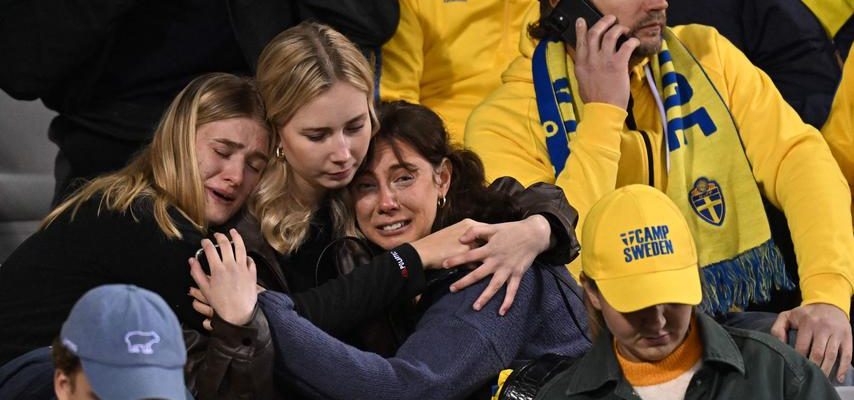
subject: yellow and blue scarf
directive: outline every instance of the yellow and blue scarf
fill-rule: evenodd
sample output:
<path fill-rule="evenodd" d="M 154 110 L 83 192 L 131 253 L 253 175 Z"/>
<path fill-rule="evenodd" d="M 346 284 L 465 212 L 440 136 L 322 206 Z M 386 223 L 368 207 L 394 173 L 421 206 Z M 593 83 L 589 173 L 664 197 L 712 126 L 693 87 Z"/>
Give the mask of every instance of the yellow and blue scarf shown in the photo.
<path fill-rule="evenodd" d="M 667 141 L 670 163 L 666 193 L 675 202 L 687 221 L 698 246 L 698 255 L 704 281 L 704 298 L 702 307 L 709 313 L 722 314 L 736 307 L 744 308 L 751 302 L 768 302 L 772 288 L 794 289 L 794 284 L 786 273 L 783 260 L 772 239 L 761 197 L 735 123 L 725 103 L 695 58 L 670 30 L 666 29 L 663 34 L 662 49 L 649 63 L 666 113 Z M 577 110 L 584 108 L 581 100 L 572 95 L 578 91 L 573 65 L 567 62 L 567 55 L 563 42 L 542 40 L 536 48 L 533 60 L 533 77 L 540 120 L 546 135 L 546 144 L 556 177 L 562 173 L 574 173 L 564 170 L 578 123 Z"/>

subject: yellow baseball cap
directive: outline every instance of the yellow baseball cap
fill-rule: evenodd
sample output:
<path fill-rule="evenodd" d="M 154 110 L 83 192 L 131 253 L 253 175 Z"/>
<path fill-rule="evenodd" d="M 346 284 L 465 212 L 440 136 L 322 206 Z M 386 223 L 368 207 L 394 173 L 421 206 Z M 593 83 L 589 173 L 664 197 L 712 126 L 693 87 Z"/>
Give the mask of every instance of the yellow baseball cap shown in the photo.
<path fill-rule="evenodd" d="M 702 294 L 695 243 L 686 221 L 675 204 L 661 191 L 647 185 L 628 185 L 608 194 L 595 204 L 588 214 L 582 230 L 582 272 L 595 282 L 607 302 L 616 310 L 623 313 L 632 312 L 659 304 L 672 303 L 696 305 L 702 301 Z"/>

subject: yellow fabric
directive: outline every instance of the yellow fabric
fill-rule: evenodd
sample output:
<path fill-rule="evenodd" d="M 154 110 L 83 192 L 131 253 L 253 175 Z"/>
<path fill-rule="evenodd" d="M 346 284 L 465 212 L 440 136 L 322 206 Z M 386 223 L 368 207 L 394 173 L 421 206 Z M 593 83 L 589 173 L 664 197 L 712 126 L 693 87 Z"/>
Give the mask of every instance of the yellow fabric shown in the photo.
<path fill-rule="evenodd" d="M 466 1 L 400 0 L 400 21 L 395 35 L 382 48 L 382 68 L 380 76 L 380 96 L 382 100 L 404 100 L 425 105 L 439 114 L 446 123 L 453 142 L 462 143 L 465 123 L 471 110 L 501 83 L 500 74 L 517 55 L 518 42 L 526 9 L 539 3 L 535 0 L 472 0 Z"/>
<path fill-rule="evenodd" d="M 854 193 L 854 61 L 854 57 L 849 57 L 845 63 L 840 84 L 835 95 L 829 116 L 822 129 L 822 133 L 830 148 L 831 152 L 838 163 L 848 183 L 850 190 Z M 854 213 L 854 204 L 852 204 L 852 213 Z"/>
<path fill-rule="evenodd" d="M 632 361 L 625 358 L 618 350 L 615 339 L 614 344 L 614 349 L 619 364 L 626 379 L 633 387 L 657 385 L 671 381 L 691 369 L 702 358 L 703 344 L 694 319 L 692 320 L 685 340 L 669 355 L 660 361 L 654 362 Z"/>
<path fill-rule="evenodd" d="M 612 307 L 622 313 L 629 313 L 659 304 L 672 303 L 696 305 L 701 302 L 702 296 L 695 243 L 685 219 L 675 204 L 662 192 L 646 185 L 635 184 L 622 187 L 605 196 L 591 209 L 583 228 L 583 234 L 586 239 L 584 250 L 581 254 L 584 274 L 595 281 L 599 289 Z"/>
<path fill-rule="evenodd" d="M 498 397 L 500 394 L 504 384 L 509 376 L 512 374 L 513 370 L 511 369 L 503 369 L 499 374 L 497 380 L 497 388 L 491 398 L 491 400 L 498 400 Z"/>
<path fill-rule="evenodd" d="M 839 30 L 854 12 L 854 0 L 803 0 L 803 2 L 816 16 L 830 38 L 834 38 Z"/>
<path fill-rule="evenodd" d="M 716 246 L 704 246 L 699 249 L 699 265 L 703 268 L 706 295 L 703 309 L 714 314 L 725 313 L 734 306 L 745 307 L 752 301 L 768 300 L 772 289 L 792 288 L 792 283 L 786 278 L 782 257 L 773 245 L 763 205 L 737 132 L 728 110 L 696 61 L 670 31 L 666 29 L 659 54 L 649 58 L 642 68 L 655 82 L 656 94 L 660 96 L 668 127 L 669 171 L 666 193 L 676 205 L 697 241 L 703 243 L 715 242 Z M 577 125 L 574 108 L 584 108 L 583 102 L 571 88 L 578 86 L 571 63 L 567 64 L 567 52 L 563 42 L 547 41 L 539 43 L 533 57 L 533 74 L 539 114 L 547 139 L 550 161 L 556 165 L 554 173 L 559 174 L 567 156 L 559 150 L 568 143 L 571 149 Z M 599 255 L 597 246 L 587 234 L 592 225 L 585 222 L 583 235 L 587 240 L 582 263 L 598 259 L 590 255 Z M 627 294 L 624 308 L 642 307 Z M 632 211 L 622 216 L 635 224 Z M 617 221 L 608 221 L 614 227 L 625 228 Z M 554 135 L 566 135 L 567 141 L 551 140 L 560 138 Z M 631 260 L 617 261 L 621 266 Z M 585 266 L 584 271 L 596 271 Z M 615 261 L 605 256 L 611 264 Z"/>
<path fill-rule="evenodd" d="M 696 57 L 732 114 L 760 191 L 771 203 L 785 211 L 797 253 L 803 304 L 820 303 L 833 304 L 848 313 L 854 279 L 854 238 L 852 234 L 851 197 L 848 187 L 825 142 L 818 131 L 803 122 L 785 102 L 766 74 L 751 64 L 741 52 L 712 28 L 696 25 L 673 27 L 674 34 Z M 563 189 L 569 201 L 580 213 L 580 227 L 593 204 L 615 188 L 635 183 L 648 183 L 648 165 L 652 166 L 656 189 L 667 190 L 662 126 L 656 105 L 642 73 L 633 70 L 630 85 L 634 103 L 634 116 L 639 127 L 650 134 L 653 148 L 651 163 L 647 159 L 645 146 L 639 134 L 624 127 L 627 111 L 607 104 L 589 103 L 578 109 L 580 124 L 571 144 L 572 152 L 564 172 L 555 179 L 546 148 L 544 133 L 540 125 L 531 74 L 531 58 L 536 42 L 524 38 L 520 43 L 521 56 L 514 60 L 503 76 L 503 84 L 473 111 L 466 128 L 466 145 L 478 153 L 485 163 L 488 180 L 510 174 L 525 185 L 541 182 L 555 183 Z M 836 291 L 826 291 L 813 285 L 833 280 Z M 525 19 L 531 23 L 539 18 L 539 10 L 531 9 Z M 580 268 L 580 258 L 569 267 L 576 275 Z M 697 243 L 702 248 L 716 243 Z"/>

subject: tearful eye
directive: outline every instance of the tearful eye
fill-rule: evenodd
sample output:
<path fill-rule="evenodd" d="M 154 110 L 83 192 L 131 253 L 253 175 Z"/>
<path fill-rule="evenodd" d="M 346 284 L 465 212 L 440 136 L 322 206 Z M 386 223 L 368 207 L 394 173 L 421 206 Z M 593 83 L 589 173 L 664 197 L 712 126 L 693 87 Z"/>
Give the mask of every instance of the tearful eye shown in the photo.
<path fill-rule="evenodd" d="M 377 186 L 373 183 L 367 182 L 359 182 L 354 184 L 355 188 L 358 192 L 366 192 L 374 189 Z"/>

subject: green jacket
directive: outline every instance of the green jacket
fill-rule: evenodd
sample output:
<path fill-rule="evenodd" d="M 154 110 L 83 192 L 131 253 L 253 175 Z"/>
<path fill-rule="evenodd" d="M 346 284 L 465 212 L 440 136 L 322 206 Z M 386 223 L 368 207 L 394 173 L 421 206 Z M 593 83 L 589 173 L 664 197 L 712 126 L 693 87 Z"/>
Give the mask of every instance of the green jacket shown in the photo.
<path fill-rule="evenodd" d="M 692 379 L 685 396 L 686 400 L 710 399 L 789 400 L 801 399 L 810 400 L 839 399 L 835 390 L 817 366 L 774 337 L 756 332 L 721 326 L 705 314 L 697 313 L 701 338 L 704 345 L 702 366 Z M 574 365 L 551 380 L 540 390 L 537 399 L 614 399 L 641 400 L 632 387 L 624 378 L 613 350 L 611 335 L 606 333 L 597 340 L 591 350 Z"/>

